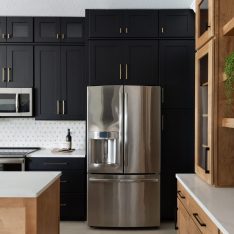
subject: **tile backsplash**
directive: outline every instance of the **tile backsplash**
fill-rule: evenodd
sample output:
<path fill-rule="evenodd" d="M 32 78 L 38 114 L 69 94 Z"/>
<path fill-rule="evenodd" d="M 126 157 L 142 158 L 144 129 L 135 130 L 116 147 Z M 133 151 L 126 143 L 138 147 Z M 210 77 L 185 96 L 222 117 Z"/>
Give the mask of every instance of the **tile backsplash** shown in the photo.
<path fill-rule="evenodd" d="M 73 148 L 80 149 L 85 149 L 86 145 L 86 121 L 37 121 L 33 118 L 0 118 L 0 147 L 35 147 L 50 148 L 61 147 L 66 138 L 67 133 L 67 129 L 70 128 L 71 130 Z"/>

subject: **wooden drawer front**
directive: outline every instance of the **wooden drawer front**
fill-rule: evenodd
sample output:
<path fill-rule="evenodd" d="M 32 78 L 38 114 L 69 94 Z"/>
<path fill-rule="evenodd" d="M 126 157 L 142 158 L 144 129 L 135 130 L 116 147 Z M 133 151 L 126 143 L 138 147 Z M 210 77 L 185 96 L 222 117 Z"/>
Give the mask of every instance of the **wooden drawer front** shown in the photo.
<path fill-rule="evenodd" d="M 217 227 L 205 213 L 197 203 L 191 198 L 190 203 L 188 204 L 190 204 L 189 208 L 189 212 L 193 220 L 196 224 L 202 233 L 207 234 L 218 234 L 219 232 L 218 228 Z"/>
<path fill-rule="evenodd" d="M 61 194 L 60 208 L 60 212 L 61 220 L 67 220 L 71 221 L 80 220 L 86 220 L 86 196 L 84 193 L 83 195 L 81 194 L 71 193 L 73 194 Z"/>
<path fill-rule="evenodd" d="M 81 171 L 82 172 L 76 171 L 63 171 L 62 174 L 60 181 L 61 185 L 61 193 L 82 193 L 80 194 L 86 193 L 86 182 L 85 184 L 86 178 L 86 174 L 85 174 Z"/>
<path fill-rule="evenodd" d="M 189 194 L 188 193 L 184 188 L 178 181 L 177 184 L 177 197 L 188 211 L 189 207 L 189 203 L 190 199 L 191 199 Z"/>
<path fill-rule="evenodd" d="M 86 171 L 85 160 L 84 158 L 28 158 L 27 161 L 28 161 L 27 165 L 27 169 L 30 170 L 50 170 L 54 171 L 63 170 L 81 170 Z"/>

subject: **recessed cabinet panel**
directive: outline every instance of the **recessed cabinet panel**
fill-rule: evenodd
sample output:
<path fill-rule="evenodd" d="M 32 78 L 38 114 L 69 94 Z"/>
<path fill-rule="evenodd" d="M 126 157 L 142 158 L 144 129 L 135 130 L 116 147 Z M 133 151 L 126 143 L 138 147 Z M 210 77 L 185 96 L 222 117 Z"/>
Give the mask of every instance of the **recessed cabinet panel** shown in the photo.
<path fill-rule="evenodd" d="M 5 42 L 7 37 L 6 22 L 6 17 L 0 17 L 0 42 Z"/>
<path fill-rule="evenodd" d="M 194 12 L 191 10 L 160 10 L 159 13 L 159 36 L 162 37 L 194 37 L 195 32 L 194 27 Z"/>
<path fill-rule="evenodd" d="M 34 34 L 35 42 L 60 42 L 60 22 L 59 18 L 47 17 L 41 17 L 39 18 L 35 18 L 34 21 Z"/>
<path fill-rule="evenodd" d="M 10 42 L 33 42 L 33 18 L 29 17 L 8 17 L 7 20 L 7 41 Z"/>
<path fill-rule="evenodd" d="M 7 55 L 6 46 L 0 46 L 0 70 L 1 68 L 0 73 L 0 87 L 6 87 L 7 83 L 7 64 L 6 57 L 7 59 L 6 53 Z"/>

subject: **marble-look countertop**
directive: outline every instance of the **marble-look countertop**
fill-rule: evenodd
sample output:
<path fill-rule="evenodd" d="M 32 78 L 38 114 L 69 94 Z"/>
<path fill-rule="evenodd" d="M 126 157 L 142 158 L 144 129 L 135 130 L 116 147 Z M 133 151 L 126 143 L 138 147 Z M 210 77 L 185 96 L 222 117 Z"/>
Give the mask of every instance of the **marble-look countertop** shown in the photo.
<path fill-rule="evenodd" d="M 61 172 L 9 172 L 3 171 L 5 172 L 0 172 L 0 198 L 33 198 L 37 197 L 43 192 L 51 185 L 61 176 Z"/>
<path fill-rule="evenodd" d="M 179 182 L 183 185 L 186 190 L 191 196 L 198 204 L 209 217 L 213 221 L 223 234 L 234 234 L 234 188 L 219 188 L 209 185 L 202 180 L 195 174 L 177 174 L 176 177 Z"/>

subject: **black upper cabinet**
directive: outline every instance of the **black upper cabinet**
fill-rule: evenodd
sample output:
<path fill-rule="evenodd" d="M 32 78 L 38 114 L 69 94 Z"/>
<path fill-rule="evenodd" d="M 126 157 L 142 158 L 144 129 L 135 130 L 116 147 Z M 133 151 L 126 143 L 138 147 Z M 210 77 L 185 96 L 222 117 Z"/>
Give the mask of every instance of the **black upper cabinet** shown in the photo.
<path fill-rule="evenodd" d="M 160 84 L 163 89 L 163 108 L 194 108 L 194 72 L 195 46 L 193 40 L 164 40 L 160 41 L 159 50 L 159 70 Z"/>
<path fill-rule="evenodd" d="M 0 35 L 1 37 L 0 42 L 33 42 L 33 18 L 31 17 L 0 17 Z"/>
<path fill-rule="evenodd" d="M 117 41 L 116 40 L 110 41 L 103 40 L 101 41 L 90 41 L 89 48 L 90 52 L 89 59 L 89 85 L 119 85 L 123 84 L 140 85 L 158 85 L 157 75 L 158 71 L 157 58 L 157 50 L 158 46 L 156 41 L 145 40 L 141 40 Z"/>
<path fill-rule="evenodd" d="M 55 119 L 64 120 L 78 120 L 85 119 L 85 102 L 86 82 L 85 84 L 84 50 L 84 46 L 35 46 L 35 81 L 36 103 L 37 108 L 36 115 L 36 119 L 41 120 L 57 120 Z"/>
<path fill-rule="evenodd" d="M 191 10 L 160 10 L 159 13 L 159 37 L 194 37 L 195 29 L 194 12 Z"/>
<path fill-rule="evenodd" d="M 0 83 L 0 87 L 4 87 L 25 88 L 32 88 L 33 86 L 33 46 L 0 46 L 0 66 L 1 70 L 0 79 L 1 77 Z"/>
<path fill-rule="evenodd" d="M 85 77 L 85 52 L 83 46 L 61 46 L 61 73 L 62 77 L 61 81 L 62 95 L 63 114 L 62 118 L 71 120 L 72 119 L 77 120 L 77 119 L 81 120 L 86 118 L 86 89 L 87 83 Z"/>
<path fill-rule="evenodd" d="M 123 38 L 128 37 L 132 38 L 137 37 L 141 38 L 142 37 L 157 37 L 157 10 L 87 10 L 86 14 L 87 13 L 89 25 L 89 38 Z"/>
<path fill-rule="evenodd" d="M 35 18 L 34 25 L 35 42 L 83 42 L 84 40 L 84 18 L 79 17 L 75 18 L 69 18 L 47 17 L 38 17 L 40 18 Z"/>

